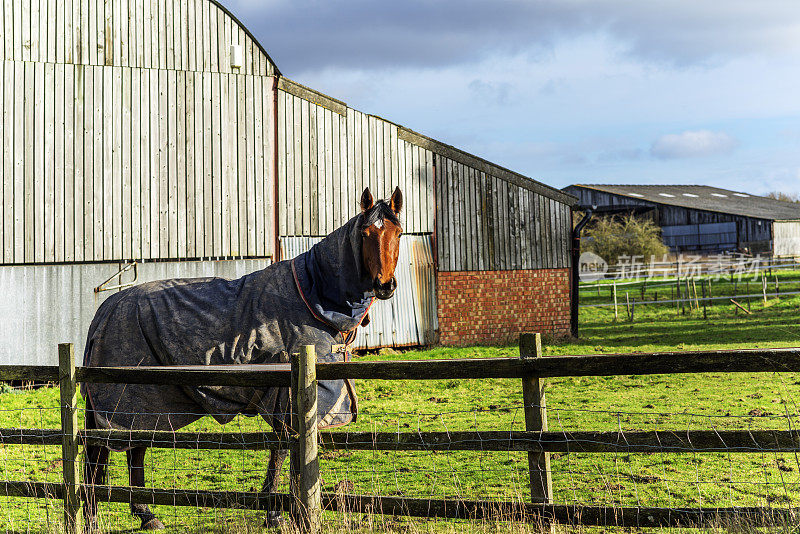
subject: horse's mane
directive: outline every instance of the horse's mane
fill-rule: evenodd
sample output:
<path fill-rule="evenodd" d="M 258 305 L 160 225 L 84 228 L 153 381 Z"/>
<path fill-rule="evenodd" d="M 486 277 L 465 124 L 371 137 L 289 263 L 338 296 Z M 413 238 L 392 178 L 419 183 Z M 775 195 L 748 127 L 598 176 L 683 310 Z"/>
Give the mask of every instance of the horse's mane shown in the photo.
<path fill-rule="evenodd" d="M 394 224 L 401 226 L 399 219 L 395 213 L 391 208 L 388 202 L 384 200 L 380 200 L 371 208 L 365 212 L 361 225 L 364 228 L 368 227 L 379 220 L 388 220 Z"/>

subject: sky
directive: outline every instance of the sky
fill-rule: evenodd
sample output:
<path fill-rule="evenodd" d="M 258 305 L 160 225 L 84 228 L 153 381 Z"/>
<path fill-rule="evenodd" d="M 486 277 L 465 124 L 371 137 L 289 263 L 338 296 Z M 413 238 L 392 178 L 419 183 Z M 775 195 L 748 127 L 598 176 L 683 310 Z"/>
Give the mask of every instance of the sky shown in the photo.
<path fill-rule="evenodd" d="M 263 45 L 284 75 L 345 102 L 355 109 L 380 116 L 557 188 L 576 183 L 703 184 L 758 194 L 779 191 L 800 195 L 800 5 L 797 1 L 707 0 L 406 0 L 399 2 L 368 0 L 222 0 Z"/>

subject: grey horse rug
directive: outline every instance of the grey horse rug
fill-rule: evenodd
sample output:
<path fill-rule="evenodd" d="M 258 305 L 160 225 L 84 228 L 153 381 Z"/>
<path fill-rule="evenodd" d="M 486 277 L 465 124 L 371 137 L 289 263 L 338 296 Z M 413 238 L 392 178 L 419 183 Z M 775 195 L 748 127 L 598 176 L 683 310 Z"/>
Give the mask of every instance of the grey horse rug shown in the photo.
<path fill-rule="evenodd" d="M 83 364 L 91 367 L 261 364 L 287 362 L 289 353 L 298 352 L 303 345 L 314 344 L 320 363 L 347 360 L 347 350 L 339 347 L 351 344 L 374 299 L 372 281 L 363 268 L 361 242 L 362 213 L 296 259 L 277 263 L 234 281 L 218 278 L 164 280 L 140 285 L 116 293 L 101 304 L 88 332 Z M 81 393 L 91 402 L 98 426 L 106 428 L 150 430 L 175 430 L 209 414 L 222 424 L 231 421 L 237 414 L 260 415 L 272 425 L 289 423 L 289 388 L 193 387 L 126 384 L 83 384 Z M 320 381 L 318 397 L 320 428 L 342 425 L 355 420 L 358 401 L 351 381 Z"/>

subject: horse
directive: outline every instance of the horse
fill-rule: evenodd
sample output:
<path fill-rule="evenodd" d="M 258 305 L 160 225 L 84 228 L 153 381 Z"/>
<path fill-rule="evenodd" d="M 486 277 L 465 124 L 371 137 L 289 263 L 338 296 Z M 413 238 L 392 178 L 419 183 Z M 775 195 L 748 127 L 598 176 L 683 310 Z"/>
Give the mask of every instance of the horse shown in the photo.
<path fill-rule="evenodd" d="M 284 362 L 304 345 L 315 345 L 318 362 L 346 361 L 358 327 L 369 323 L 369 309 L 375 299 L 389 300 L 397 288 L 395 275 L 402 227 L 399 218 L 404 200 L 398 187 L 389 200 L 375 201 L 367 187 L 360 198 L 361 212 L 305 253 L 291 260 L 281 261 L 236 280 L 213 278 L 165 280 L 138 285 L 116 293 L 101 304 L 89 328 L 83 366 L 94 367 L 259 364 Z M 283 435 L 289 427 L 289 387 L 254 388 L 205 386 L 197 387 L 84 383 L 80 389 L 87 403 L 86 429 L 159 430 L 175 431 L 208 414 L 224 425 L 239 414 L 263 417 L 276 432 Z M 319 381 L 318 400 L 320 428 L 328 428 L 356 421 L 357 397 L 351 380 Z M 86 445 L 84 468 L 85 494 L 84 515 L 88 531 L 97 530 L 97 501 L 91 488 L 105 481 L 110 448 Z M 271 451 L 262 492 L 275 494 L 288 450 Z M 143 487 L 146 446 L 126 449 L 131 486 Z M 131 513 L 141 521 L 141 530 L 159 530 L 165 527 L 146 504 L 131 504 Z M 275 527 L 283 521 L 279 510 L 268 510 L 264 523 Z"/>

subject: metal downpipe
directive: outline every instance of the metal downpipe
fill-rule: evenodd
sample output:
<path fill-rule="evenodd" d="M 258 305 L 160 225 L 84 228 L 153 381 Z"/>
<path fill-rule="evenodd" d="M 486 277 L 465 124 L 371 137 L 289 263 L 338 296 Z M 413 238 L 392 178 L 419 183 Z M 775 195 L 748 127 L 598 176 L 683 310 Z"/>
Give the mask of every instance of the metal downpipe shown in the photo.
<path fill-rule="evenodd" d="M 570 324 L 571 328 L 571 335 L 577 339 L 579 332 L 579 268 L 581 232 L 592 216 L 595 206 L 589 207 L 580 207 L 586 210 L 583 218 L 575 227 L 572 232 L 572 245 L 571 249 L 572 259 L 570 283 L 571 316 Z"/>

